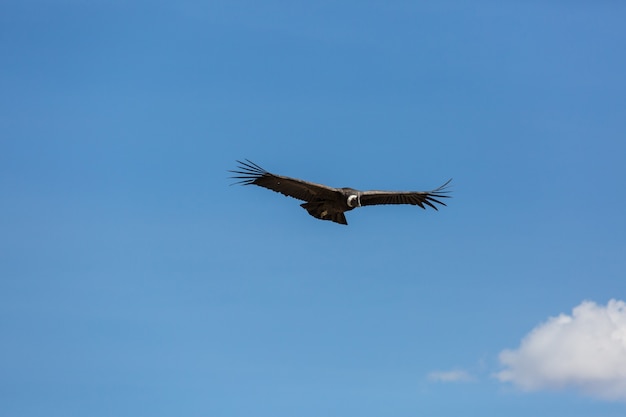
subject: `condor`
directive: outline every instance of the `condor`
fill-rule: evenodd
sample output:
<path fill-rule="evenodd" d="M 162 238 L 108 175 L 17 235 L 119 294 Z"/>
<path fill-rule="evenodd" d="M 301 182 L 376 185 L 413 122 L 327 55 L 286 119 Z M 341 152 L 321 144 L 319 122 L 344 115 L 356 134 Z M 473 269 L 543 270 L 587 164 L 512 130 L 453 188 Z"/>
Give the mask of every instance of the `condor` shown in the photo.
<path fill-rule="evenodd" d="M 344 213 L 358 207 L 365 206 L 391 204 L 403 204 L 416 205 L 424 209 L 428 206 L 438 211 L 436 204 L 446 206 L 440 199 L 449 198 L 448 186 L 451 180 L 431 191 L 383 191 L 375 190 L 361 191 L 350 188 L 335 188 L 294 178 L 273 174 L 265 170 L 258 165 L 246 159 L 245 162 L 237 161 L 239 165 L 236 170 L 228 171 L 238 175 L 231 177 L 238 180 L 235 184 L 250 185 L 256 185 L 305 202 L 301 205 L 311 216 L 323 220 L 328 220 L 344 225 L 348 224 Z"/>

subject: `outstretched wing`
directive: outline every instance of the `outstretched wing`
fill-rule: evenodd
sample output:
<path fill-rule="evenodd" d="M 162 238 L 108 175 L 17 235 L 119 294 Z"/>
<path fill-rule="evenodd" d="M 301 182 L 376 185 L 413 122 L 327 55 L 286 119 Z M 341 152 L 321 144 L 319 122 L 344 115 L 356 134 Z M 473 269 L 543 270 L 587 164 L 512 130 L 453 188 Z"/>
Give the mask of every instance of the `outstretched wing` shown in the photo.
<path fill-rule="evenodd" d="M 406 204 L 417 205 L 424 209 L 428 206 L 438 210 L 436 203 L 445 206 L 447 205 L 439 199 L 449 198 L 447 187 L 452 180 L 448 180 L 445 184 L 431 191 L 422 192 L 418 191 L 410 191 L 406 192 L 398 191 L 379 191 L 373 190 L 361 192 L 360 200 L 361 206 L 391 204 Z"/>
<path fill-rule="evenodd" d="M 245 162 L 237 161 L 240 164 L 237 170 L 228 171 L 239 175 L 231 177 L 238 180 L 235 184 L 248 185 L 255 185 L 263 187 L 290 197 L 309 202 L 322 198 L 326 199 L 335 197 L 338 191 L 337 189 L 323 185 L 284 176 L 276 175 L 266 171 L 256 164 L 246 159 Z"/>

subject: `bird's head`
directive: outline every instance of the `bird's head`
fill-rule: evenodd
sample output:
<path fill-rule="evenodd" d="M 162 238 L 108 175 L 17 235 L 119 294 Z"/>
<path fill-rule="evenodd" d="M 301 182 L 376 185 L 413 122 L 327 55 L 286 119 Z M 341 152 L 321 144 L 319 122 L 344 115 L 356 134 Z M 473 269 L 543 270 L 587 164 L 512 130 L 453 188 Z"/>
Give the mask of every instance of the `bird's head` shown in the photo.
<path fill-rule="evenodd" d="M 352 194 L 348 196 L 347 201 L 347 205 L 352 208 L 359 207 L 361 206 L 360 201 L 360 196 L 357 194 Z"/>

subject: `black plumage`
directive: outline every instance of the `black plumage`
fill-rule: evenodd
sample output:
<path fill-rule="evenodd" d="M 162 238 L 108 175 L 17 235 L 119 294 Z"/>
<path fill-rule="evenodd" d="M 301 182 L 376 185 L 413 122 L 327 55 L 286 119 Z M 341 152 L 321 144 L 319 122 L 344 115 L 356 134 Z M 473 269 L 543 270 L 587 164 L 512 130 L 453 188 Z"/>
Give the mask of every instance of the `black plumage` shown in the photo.
<path fill-rule="evenodd" d="M 229 171 L 238 175 L 231 177 L 238 180 L 236 184 L 260 186 L 293 198 L 304 201 L 301 205 L 312 216 L 322 220 L 329 220 L 341 224 L 348 225 L 344 213 L 357 207 L 374 205 L 395 204 L 405 204 L 416 205 L 424 209 L 428 206 L 438 211 L 436 203 L 443 206 L 447 205 L 439 199 L 450 198 L 448 187 L 451 180 L 431 191 L 385 191 L 375 190 L 361 191 L 350 188 L 335 188 L 294 178 L 273 174 L 265 170 L 258 165 L 246 159 L 245 161 L 237 161 L 239 165 L 236 170 Z"/>

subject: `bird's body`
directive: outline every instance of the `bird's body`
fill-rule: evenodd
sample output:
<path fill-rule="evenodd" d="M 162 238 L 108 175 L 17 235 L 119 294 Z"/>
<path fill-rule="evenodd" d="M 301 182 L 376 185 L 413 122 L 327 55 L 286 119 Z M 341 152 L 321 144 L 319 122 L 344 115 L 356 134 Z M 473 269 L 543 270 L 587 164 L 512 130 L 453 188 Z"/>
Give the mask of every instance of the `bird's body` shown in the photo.
<path fill-rule="evenodd" d="M 324 220 L 330 220 L 342 224 L 347 225 L 347 221 L 343 213 L 351 210 L 359 206 L 358 202 L 358 191 L 350 188 L 340 188 L 335 190 L 336 198 L 329 199 L 317 199 L 313 201 L 308 201 L 300 205 L 312 216 Z"/>
<path fill-rule="evenodd" d="M 361 191 L 350 188 L 335 188 L 294 178 L 272 174 L 247 159 L 245 162 L 237 161 L 240 165 L 236 171 L 229 171 L 239 175 L 232 177 L 238 179 L 240 184 L 247 185 L 257 185 L 296 199 L 304 201 L 301 205 L 311 216 L 323 220 L 329 220 L 341 224 L 348 225 L 344 213 L 358 207 L 370 205 L 391 204 L 404 204 L 417 205 L 424 209 L 429 206 L 437 210 L 435 204 L 446 205 L 438 198 L 449 198 L 446 188 L 451 180 L 434 190 L 425 192 L 419 191 L 379 191 L 375 190 Z"/>

